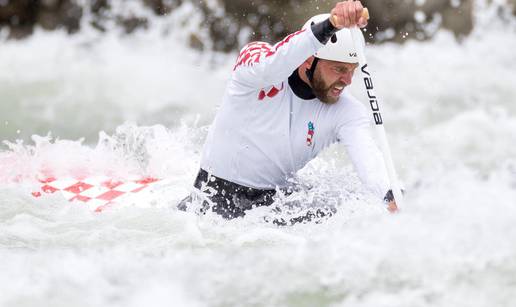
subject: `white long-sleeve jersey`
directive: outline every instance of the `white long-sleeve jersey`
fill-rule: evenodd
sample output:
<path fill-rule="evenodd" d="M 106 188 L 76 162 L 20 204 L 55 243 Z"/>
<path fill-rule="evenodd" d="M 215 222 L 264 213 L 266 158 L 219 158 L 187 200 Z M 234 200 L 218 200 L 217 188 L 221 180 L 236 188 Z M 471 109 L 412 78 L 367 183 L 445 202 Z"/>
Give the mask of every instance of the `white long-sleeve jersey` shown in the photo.
<path fill-rule="evenodd" d="M 222 104 L 210 129 L 203 151 L 200 167 L 215 176 L 248 187 L 263 189 L 271 189 L 285 187 L 296 172 L 302 168 L 322 150 L 331 144 L 337 142 L 344 144 L 355 169 L 363 183 L 382 199 L 389 188 L 387 174 L 383 159 L 370 134 L 370 120 L 365 107 L 345 89 L 337 103 L 327 105 L 314 97 L 308 97 L 301 93 L 303 89 L 296 88 L 300 81 L 307 87 L 298 77 L 297 68 L 323 45 L 309 28 L 289 35 L 282 41 L 273 46 L 260 42 L 251 43 L 242 49 L 226 89 Z"/>

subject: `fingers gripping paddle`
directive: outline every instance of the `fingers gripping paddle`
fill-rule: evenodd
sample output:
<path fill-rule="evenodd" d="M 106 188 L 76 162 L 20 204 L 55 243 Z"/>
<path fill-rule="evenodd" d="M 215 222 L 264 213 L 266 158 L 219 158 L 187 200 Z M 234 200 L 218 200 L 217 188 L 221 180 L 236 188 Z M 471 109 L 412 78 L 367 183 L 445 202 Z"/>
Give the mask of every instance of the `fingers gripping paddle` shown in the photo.
<path fill-rule="evenodd" d="M 380 100 L 374 91 L 374 87 L 370 70 L 369 72 L 367 61 L 363 49 L 360 45 L 362 35 L 359 28 L 355 26 L 351 30 L 352 38 L 356 48 L 362 77 L 372 114 L 375 125 L 375 129 L 386 166 L 392 191 L 398 208 L 403 207 L 403 197 L 397 177 L 392 158 L 391 153 L 382 119 L 380 104 Z M 367 19 L 369 19 L 369 14 L 367 8 L 364 8 L 363 16 Z"/>

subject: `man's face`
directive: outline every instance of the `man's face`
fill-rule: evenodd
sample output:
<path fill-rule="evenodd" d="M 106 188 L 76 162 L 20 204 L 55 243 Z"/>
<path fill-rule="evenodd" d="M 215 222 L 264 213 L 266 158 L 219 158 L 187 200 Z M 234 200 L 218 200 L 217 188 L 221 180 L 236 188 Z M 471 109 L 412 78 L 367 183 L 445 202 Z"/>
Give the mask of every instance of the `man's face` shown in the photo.
<path fill-rule="evenodd" d="M 326 60 L 320 59 L 316 67 L 311 85 L 313 92 L 318 99 L 325 103 L 331 104 L 337 102 L 341 94 L 345 87 L 351 84 L 353 75 L 355 70 L 358 66 L 358 64 L 346 63 Z"/>

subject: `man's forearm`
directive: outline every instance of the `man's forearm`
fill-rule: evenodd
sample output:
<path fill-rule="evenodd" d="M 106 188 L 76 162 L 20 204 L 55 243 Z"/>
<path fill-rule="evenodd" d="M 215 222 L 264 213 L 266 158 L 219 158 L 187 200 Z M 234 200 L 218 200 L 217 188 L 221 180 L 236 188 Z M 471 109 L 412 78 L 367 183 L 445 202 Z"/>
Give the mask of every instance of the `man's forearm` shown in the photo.
<path fill-rule="evenodd" d="M 312 31 L 314 35 L 322 44 L 326 44 L 330 39 L 338 30 L 338 29 L 333 26 L 328 17 L 328 19 L 322 22 L 316 24 L 312 24 L 311 27 Z"/>

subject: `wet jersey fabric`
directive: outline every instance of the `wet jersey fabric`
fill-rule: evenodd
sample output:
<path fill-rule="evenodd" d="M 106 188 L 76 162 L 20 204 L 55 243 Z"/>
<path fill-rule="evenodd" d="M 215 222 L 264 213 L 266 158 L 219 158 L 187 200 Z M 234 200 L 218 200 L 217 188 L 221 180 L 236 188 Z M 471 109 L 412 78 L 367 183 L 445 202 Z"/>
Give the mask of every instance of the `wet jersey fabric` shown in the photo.
<path fill-rule="evenodd" d="M 235 65 L 224 95 L 222 104 L 210 129 L 201 159 L 201 168 L 215 176 L 248 187 L 262 189 L 273 189 L 288 186 L 291 178 L 323 149 L 336 142 L 344 144 L 357 173 L 365 185 L 382 199 L 389 188 L 387 175 L 382 157 L 370 134 L 370 121 L 366 108 L 345 89 L 337 103 L 325 104 L 313 96 L 309 87 L 300 78 L 297 72 L 298 67 L 324 45 L 314 27 L 289 35 L 282 41 L 273 46 L 262 42 L 251 43 L 243 48 Z"/>

